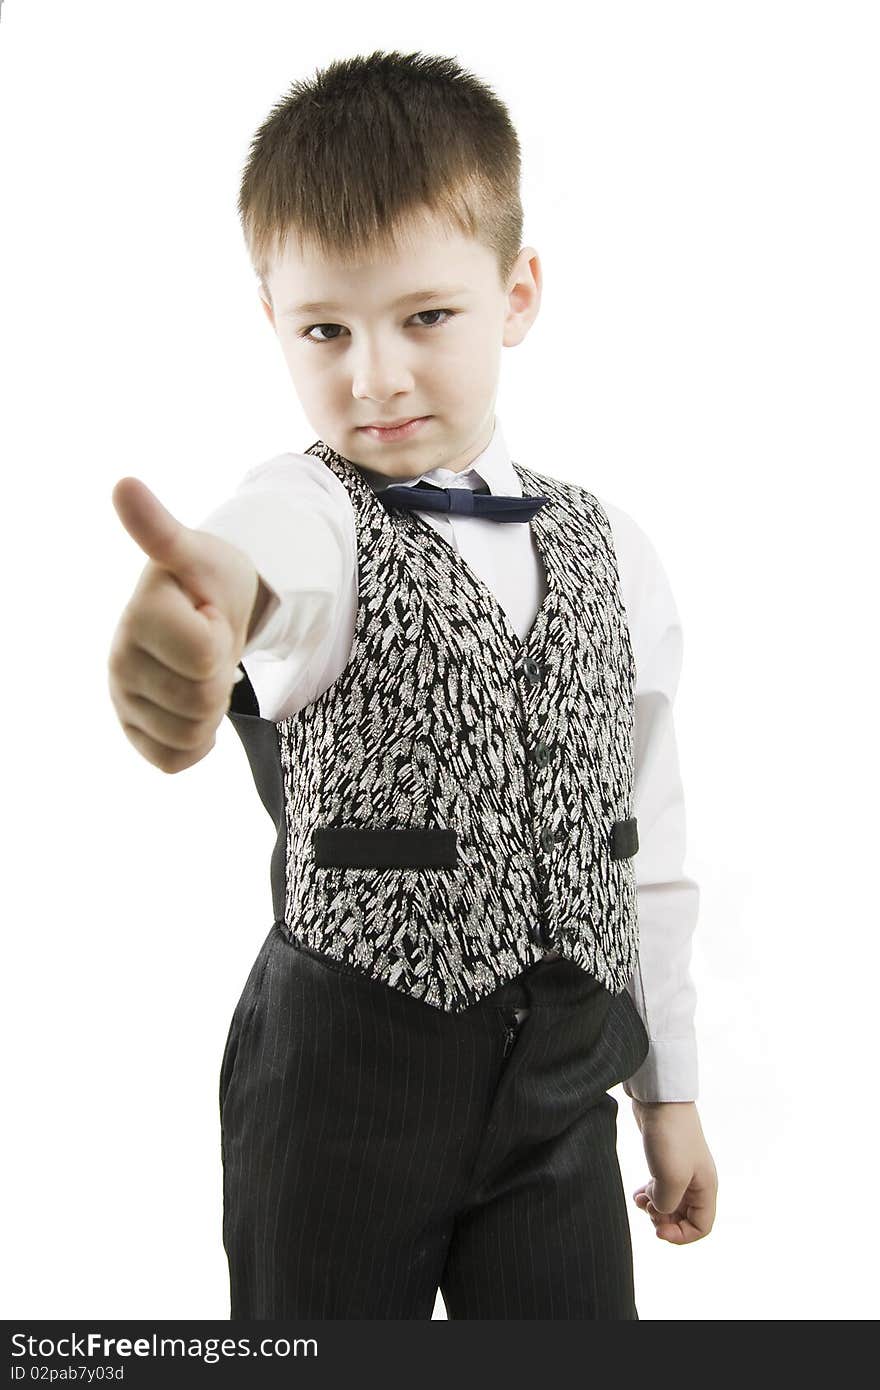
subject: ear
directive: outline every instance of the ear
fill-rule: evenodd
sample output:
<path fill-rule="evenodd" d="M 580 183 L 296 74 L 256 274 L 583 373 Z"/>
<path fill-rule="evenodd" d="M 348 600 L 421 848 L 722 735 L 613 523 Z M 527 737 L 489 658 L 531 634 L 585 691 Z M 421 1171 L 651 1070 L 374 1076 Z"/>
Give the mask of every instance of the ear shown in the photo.
<path fill-rule="evenodd" d="M 271 305 L 267 300 L 262 292 L 261 292 L 259 297 L 267 317 L 273 329 L 276 328 L 274 315 L 274 311 Z"/>

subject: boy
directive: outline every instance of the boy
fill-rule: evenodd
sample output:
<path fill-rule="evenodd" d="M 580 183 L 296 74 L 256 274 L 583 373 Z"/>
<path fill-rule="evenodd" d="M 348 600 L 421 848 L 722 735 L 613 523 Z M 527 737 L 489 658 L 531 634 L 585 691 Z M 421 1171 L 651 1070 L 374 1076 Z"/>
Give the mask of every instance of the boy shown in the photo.
<path fill-rule="evenodd" d="M 541 269 L 533 247 L 520 248 L 519 143 L 503 104 L 449 59 L 379 53 L 334 64 L 277 106 L 254 139 L 238 203 L 263 302 L 306 414 L 321 436 L 305 453 L 269 460 L 196 531 L 181 526 L 136 479 L 119 480 L 113 499 L 123 523 L 151 559 L 118 628 L 110 660 L 110 692 L 127 736 L 142 755 L 168 773 L 193 765 L 211 749 L 225 713 L 237 729 L 278 836 L 271 868 L 274 919 L 232 1018 L 220 1078 L 225 1246 L 230 1264 L 231 1318 L 430 1318 L 439 1286 L 450 1317 L 636 1319 L 629 1228 L 616 1151 L 616 1083 L 631 1097 L 652 1177 L 633 1197 L 664 1239 L 683 1244 L 711 1230 L 718 1179 L 695 1110 L 694 991 L 687 971 L 697 887 L 678 873 L 684 831 L 670 712 L 680 657 L 677 617 L 656 555 L 634 522 L 581 487 L 511 462 L 494 412 L 501 347 L 522 342 L 540 307 Z M 636 906 L 635 852 L 646 861 Z"/>

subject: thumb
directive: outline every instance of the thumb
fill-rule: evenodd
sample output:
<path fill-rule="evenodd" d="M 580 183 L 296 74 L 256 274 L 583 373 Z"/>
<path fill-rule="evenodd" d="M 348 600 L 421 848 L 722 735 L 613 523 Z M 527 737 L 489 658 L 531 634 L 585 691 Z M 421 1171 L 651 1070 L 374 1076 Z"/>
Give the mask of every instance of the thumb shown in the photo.
<path fill-rule="evenodd" d="M 119 480 L 113 490 L 112 500 L 121 522 L 132 538 L 154 563 L 170 571 L 190 594 L 201 603 L 206 599 L 204 566 L 200 563 L 199 546 L 193 544 L 191 530 L 176 519 L 144 483 L 134 477 L 126 477 Z"/>
<path fill-rule="evenodd" d="M 648 1196 L 651 1203 L 659 1214 L 666 1215 L 674 1213 L 677 1209 L 687 1188 L 687 1182 L 678 1182 L 661 1179 L 653 1179 L 649 1185 Z"/>

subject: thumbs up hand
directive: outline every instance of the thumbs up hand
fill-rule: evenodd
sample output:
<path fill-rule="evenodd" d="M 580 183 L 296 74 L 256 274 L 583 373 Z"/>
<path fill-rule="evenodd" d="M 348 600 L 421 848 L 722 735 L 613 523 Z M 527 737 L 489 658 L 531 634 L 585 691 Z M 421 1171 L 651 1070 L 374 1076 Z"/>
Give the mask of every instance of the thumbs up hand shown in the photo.
<path fill-rule="evenodd" d="M 269 595 L 249 557 L 225 540 L 181 524 L 137 478 L 125 477 L 116 484 L 111 497 L 122 524 L 149 559 L 115 630 L 108 662 L 110 696 L 126 736 L 139 753 L 165 773 L 176 773 L 197 763 L 214 747 L 217 729 L 229 707 L 238 662 L 251 630 Z"/>

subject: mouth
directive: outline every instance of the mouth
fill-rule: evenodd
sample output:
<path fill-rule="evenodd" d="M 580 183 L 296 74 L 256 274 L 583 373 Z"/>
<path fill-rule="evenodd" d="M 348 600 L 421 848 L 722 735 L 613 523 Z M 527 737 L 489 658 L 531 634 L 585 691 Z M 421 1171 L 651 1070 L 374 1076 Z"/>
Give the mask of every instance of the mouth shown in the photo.
<path fill-rule="evenodd" d="M 358 427 L 359 431 L 384 442 L 390 442 L 400 439 L 410 438 L 433 417 L 429 416 L 415 417 L 396 425 L 384 427 L 374 425 Z"/>

